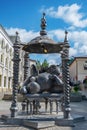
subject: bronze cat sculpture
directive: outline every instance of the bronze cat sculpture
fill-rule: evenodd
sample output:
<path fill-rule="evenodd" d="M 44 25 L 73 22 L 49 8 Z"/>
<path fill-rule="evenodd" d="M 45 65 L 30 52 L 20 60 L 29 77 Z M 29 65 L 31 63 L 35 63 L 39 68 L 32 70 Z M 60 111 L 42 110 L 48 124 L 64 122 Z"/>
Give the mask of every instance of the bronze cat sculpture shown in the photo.
<path fill-rule="evenodd" d="M 21 93 L 23 94 L 27 94 L 25 93 L 30 94 L 41 93 L 45 92 L 54 93 L 62 93 L 63 91 L 63 83 L 61 79 L 59 78 L 59 74 L 60 75 L 58 66 L 54 65 L 51 65 L 47 70 L 47 72 L 43 72 L 37 75 L 36 76 L 36 72 L 34 77 L 34 74 L 26 79 L 24 83 L 23 84 L 22 88 L 21 89 Z"/>

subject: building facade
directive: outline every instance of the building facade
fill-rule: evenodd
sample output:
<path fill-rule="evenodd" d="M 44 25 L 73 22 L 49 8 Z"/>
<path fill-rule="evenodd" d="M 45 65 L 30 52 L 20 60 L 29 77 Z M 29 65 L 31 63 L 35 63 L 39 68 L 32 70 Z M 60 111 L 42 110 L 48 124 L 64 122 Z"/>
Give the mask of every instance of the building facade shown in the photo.
<path fill-rule="evenodd" d="M 12 60 L 13 56 L 13 44 L 10 38 L 4 28 L 0 25 L 0 92 L 4 91 L 8 91 L 9 90 L 10 91 L 12 87 L 12 78 L 13 70 L 12 72 L 13 66 Z"/>
<path fill-rule="evenodd" d="M 83 57 L 75 57 L 71 64 L 70 65 L 69 69 L 70 67 L 70 77 L 72 81 L 79 81 L 83 82 L 84 79 L 87 75 L 87 56 Z"/>
<path fill-rule="evenodd" d="M 13 45 L 15 42 L 15 40 L 16 36 L 9 36 L 1 24 L 0 27 L 0 93 L 5 92 L 11 92 L 12 88 L 13 72 L 13 63 L 12 58 L 13 60 L 14 50 Z M 20 39 L 20 38 L 19 36 L 20 50 L 20 56 L 19 71 L 19 85 L 21 85 L 24 81 L 24 57 L 25 53 L 22 49 L 23 45 L 20 43 L 22 43 Z M 30 75 L 30 71 L 32 64 L 36 64 L 36 61 L 31 59 L 29 59 L 29 77 Z"/>

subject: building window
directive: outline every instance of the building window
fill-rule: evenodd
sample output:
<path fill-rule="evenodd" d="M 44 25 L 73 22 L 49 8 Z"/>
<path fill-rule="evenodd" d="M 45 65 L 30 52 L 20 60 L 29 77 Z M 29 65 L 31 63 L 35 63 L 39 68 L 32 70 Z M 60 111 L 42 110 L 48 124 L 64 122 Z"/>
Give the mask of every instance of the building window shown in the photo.
<path fill-rule="evenodd" d="M 4 76 L 4 87 L 6 87 L 6 76 Z"/>
<path fill-rule="evenodd" d="M 1 54 L 1 63 L 3 63 L 4 59 L 3 58 L 3 54 Z"/>
<path fill-rule="evenodd" d="M 2 76 L 2 75 L 0 75 L 0 86 L 1 88 Z"/>
<path fill-rule="evenodd" d="M 8 88 L 10 88 L 10 83 L 11 77 L 8 77 Z"/>
<path fill-rule="evenodd" d="M 1 47 L 3 50 L 5 46 L 5 42 L 4 39 L 2 39 Z"/>
<path fill-rule="evenodd" d="M 8 58 L 6 58 L 5 65 L 8 66 Z"/>
<path fill-rule="evenodd" d="M 86 69 L 87 71 L 87 61 L 86 60 L 83 66 L 85 71 Z"/>
<path fill-rule="evenodd" d="M 10 56 L 12 56 L 12 48 L 10 48 Z"/>
<path fill-rule="evenodd" d="M 9 47 L 10 46 L 6 45 L 6 52 L 9 52 Z"/>
<path fill-rule="evenodd" d="M 1 47 L 3 50 L 4 43 L 2 39 Z"/>

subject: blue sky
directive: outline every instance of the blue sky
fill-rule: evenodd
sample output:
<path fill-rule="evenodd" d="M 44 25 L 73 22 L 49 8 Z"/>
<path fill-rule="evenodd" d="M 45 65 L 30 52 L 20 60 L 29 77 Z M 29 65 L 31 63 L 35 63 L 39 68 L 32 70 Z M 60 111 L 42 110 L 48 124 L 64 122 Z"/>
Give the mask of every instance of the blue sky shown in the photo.
<path fill-rule="evenodd" d="M 40 27 L 40 20 L 42 16 L 43 11 L 44 12 L 46 13 L 47 27 L 48 36 L 55 40 L 56 42 L 65 40 L 64 39 L 64 32 L 67 28 L 68 32 L 68 37 L 70 45 L 70 57 L 73 56 L 82 56 L 82 55 L 86 56 L 87 54 L 87 0 L 0 0 L 0 24 L 4 25 L 3 26 L 10 35 L 15 35 L 15 32 L 18 31 L 21 39 L 21 41 L 28 43 L 32 38 L 34 38 L 39 35 Z M 58 54 L 44 55 L 39 55 L 33 54 L 35 55 L 30 55 L 30 58 L 42 61 L 46 58 L 50 64 L 54 63 L 58 64 L 60 57 Z"/>

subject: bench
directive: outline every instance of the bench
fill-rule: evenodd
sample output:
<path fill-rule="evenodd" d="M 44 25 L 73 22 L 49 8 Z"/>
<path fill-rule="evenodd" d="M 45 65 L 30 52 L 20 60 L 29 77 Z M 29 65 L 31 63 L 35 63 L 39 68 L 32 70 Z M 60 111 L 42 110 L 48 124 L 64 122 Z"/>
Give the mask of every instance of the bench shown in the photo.
<path fill-rule="evenodd" d="M 59 103 L 60 103 L 62 107 L 62 102 L 63 94 L 53 93 L 42 93 L 40 94 L 28 94 L 24 95 L 24 102 L 22 104 L 22 109 L 24 112 L 26 107 L 26 110 L 27 114 L 32 114 L 30 115 L 41 113 L 39 112 L 40 104 L 43 103 L 44 103 L 45 108 L 44 112 L 46 113 L 47 112 L 48 104 L 49 102 L 49 110 L 50 114 L 52 114 L 54 103 L 55 103 L 56 112 L 57 114 L 59 110 L 58 106 L 59 108 Z"/>

